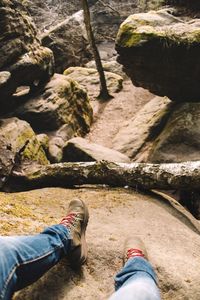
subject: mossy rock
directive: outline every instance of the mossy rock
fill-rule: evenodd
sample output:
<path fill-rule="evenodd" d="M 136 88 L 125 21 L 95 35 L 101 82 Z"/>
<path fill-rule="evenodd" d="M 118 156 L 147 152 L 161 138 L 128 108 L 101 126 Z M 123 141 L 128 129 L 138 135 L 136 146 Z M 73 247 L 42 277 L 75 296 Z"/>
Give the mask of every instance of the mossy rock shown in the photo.
<path fill-rule="evenodd" d="M 80 84 L 85 88 L 87 89 L 89 96 L 94 97 L 98 96 L 99 95 L 100 83 L 99 76 L 97 71 L 95 68 L 77 67 L 70 67 L 64 71 L 64 75 L 76 81 Z M 120 75 L 110 72 L 105 71 L 105 76 L 107 84 L 108 89 L 111 94 L 114 93 L 121 91 L 123 87 L 123 79 Z"/>
<path fill-rule="evenodd" d="M 17 118 L 11 118 L 7 119 L 0 119 L 0 150 L 1 154 L 0 161 L 0 188 L 2 188 L 9 177 L 9 176 L 16 164 L 19 165 L 26 162 L 31 163 L 35 162 L 41 164 L 48 164 L 48 161 L 40 143 L 39 143 L 33 130 L 29 124 L 26 121 L 20 120 Z"/>
<path fill-rule="evenodd" d="M 200 75 L 200 59 L 199 55 L 200 47 L 200 20 L 188 21 L 184 21 L 172 15 L 165 9 L 158 11 L 151 11 L 147 13 L 136 14 L 128 17 L 122 24 L 119 30 L 116 41 L 116 48 L 119 54 L 118 61 L 124 66 L 124 70 L 131 79 L 134 85 L 143 87 L 149 90 L 153 93 L 160 96 L 166 96 L 174 101 L 181 102 L 200 102 L 200 91 L 198 82 Z"/>
<path fill-rule="evenodd" d="M 0 6 L 1 23 L 0 30 L 0 67 L 1 71 L 0 78 L 0 93 L 1 113 L 9 109 L 9 103 L 6 99 L 14 94 L 17 88 L 21 86 L 34 86 L 34 82 L 43 83 L 49 80 L 54 71 L 54 63 L 53 54 L 51 50 L 42 46 L 38 37 L 38 33 L 34 24 L 34 23 L 23 5 L 23 1 L 17 0 L 10 1 L 8 0 L 2 0 Z M 2 72 L 4 72 L 4 79 L 6 73 L 10 75 L 2 84 Z"/>

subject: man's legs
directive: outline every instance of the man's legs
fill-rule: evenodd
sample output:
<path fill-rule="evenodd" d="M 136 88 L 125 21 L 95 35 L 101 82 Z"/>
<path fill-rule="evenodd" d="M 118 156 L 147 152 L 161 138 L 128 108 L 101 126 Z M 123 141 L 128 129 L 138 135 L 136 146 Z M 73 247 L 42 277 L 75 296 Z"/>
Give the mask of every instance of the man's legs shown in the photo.
<path fill-rule="evenodd" d="M 147 260 L 147 256 L 146 251 L 142 242 L 138 239 L 131 238 L 125 248 L 126 262 L 123 268 L 117 275 L 115 278 L 115 284 L 116 292 L 111 296 L 110 300 L 122 300 L 120 299 L 129 300 L 160 300 L 160 295 L 159 290 L 156 283 L 156 275 L 151 265 Z"/>
<path fill-rule="evenodd" d="M 70 204 L 68 211 L 68 215 L 62 220 L 60 224 L 49 227 L 40 234 L 32 236 L 0 237 L 0 300 L 6 300 L 10 299 L 14 292 L 26 286 L 35 281 L 60 260 L 64 255 L 68 255 L 70 263 L 77 266 L 85 262 L 87 254 L 85 243 L 85 232 L 88 220 L 88 212 L 86 207 L 82 201 L 78 200 L 74 200 Z"/>

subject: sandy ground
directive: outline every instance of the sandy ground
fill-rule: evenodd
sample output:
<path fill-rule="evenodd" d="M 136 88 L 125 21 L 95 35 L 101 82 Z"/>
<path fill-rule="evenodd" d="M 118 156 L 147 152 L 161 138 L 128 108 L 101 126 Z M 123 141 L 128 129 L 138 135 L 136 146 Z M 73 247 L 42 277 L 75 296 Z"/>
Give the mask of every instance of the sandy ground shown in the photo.
<path fill-rule="evenodd" d="M 85 266 L 77 272 L 72 271 L 65 259 L 60 263 L 35 284 L 20 292 L 14 299 L 33 300 L 68 300 L 85 299 L 89 300 L 106 299 L 113 291 L 113 276 L 122 268 L 123 246 L 125 237 L 131 234 L 136 234 L 142 237 L 146 245 L 149 257 L 158 274 L 163 299 L 177 300 L 179 299 L 196 300 L 200 299 L 200 275 L 198 266 L 200 262 L 200 237 L 197 228 L 200 224 L 191 216 L 177 210 L 181 208 L 177 203 L 171 204 L 158 198 L 142 194 L 132 190 L 122 189 L 114 189 L 102 187 L 86 187 L 78 189 L 47 188 L 28 192 L 12 194 L 0 194 L 1 208 L 0 213 L 1 221 L 0 230 L 5 234 L 16 234 L 40 232 L 48 224 L 57 223 L 63 216 L 70 200 L 74 198 L 79 198 L 85 201 L 89 208 L 90 218 L 87 233 L 87 240 L 89 252 L 88 260 Z M 6 224 L 11 226 L 6 228 Z"/>

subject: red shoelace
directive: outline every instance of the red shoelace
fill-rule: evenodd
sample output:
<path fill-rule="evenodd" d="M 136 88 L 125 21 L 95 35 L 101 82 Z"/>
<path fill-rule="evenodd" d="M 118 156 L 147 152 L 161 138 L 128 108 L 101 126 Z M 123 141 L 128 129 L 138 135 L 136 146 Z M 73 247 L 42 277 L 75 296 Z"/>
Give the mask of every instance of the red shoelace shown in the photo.
<path fill-rule="evenodd" d="M 62 219 L 60 223 L 61 224 L 68 227 L 68 226 L 72 225 L 75 219 L 77 214 L 75 213 L 70 213 Z"/>
<path fill-rule="evenodd" d="M 140 257 L 145 257 L 142 251 L 138 249 L 131 248 L 127 250 L 126 257 L 128 259 L 139 256 Z"/>

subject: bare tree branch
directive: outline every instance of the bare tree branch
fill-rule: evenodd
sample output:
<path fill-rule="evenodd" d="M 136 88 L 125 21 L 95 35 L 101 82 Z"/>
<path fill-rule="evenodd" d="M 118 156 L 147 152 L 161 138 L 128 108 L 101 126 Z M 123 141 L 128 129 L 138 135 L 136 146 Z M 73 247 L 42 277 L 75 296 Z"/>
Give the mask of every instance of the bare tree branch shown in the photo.
<path fill-rule="evenodd" d="M 105 3 L 105 2 L 101 0 L 97 1 L 103 5 L 103 6 L 108 8 L 118 15 L 120 16 L 120 13 L 111 6 L 110 5 Z"/>

